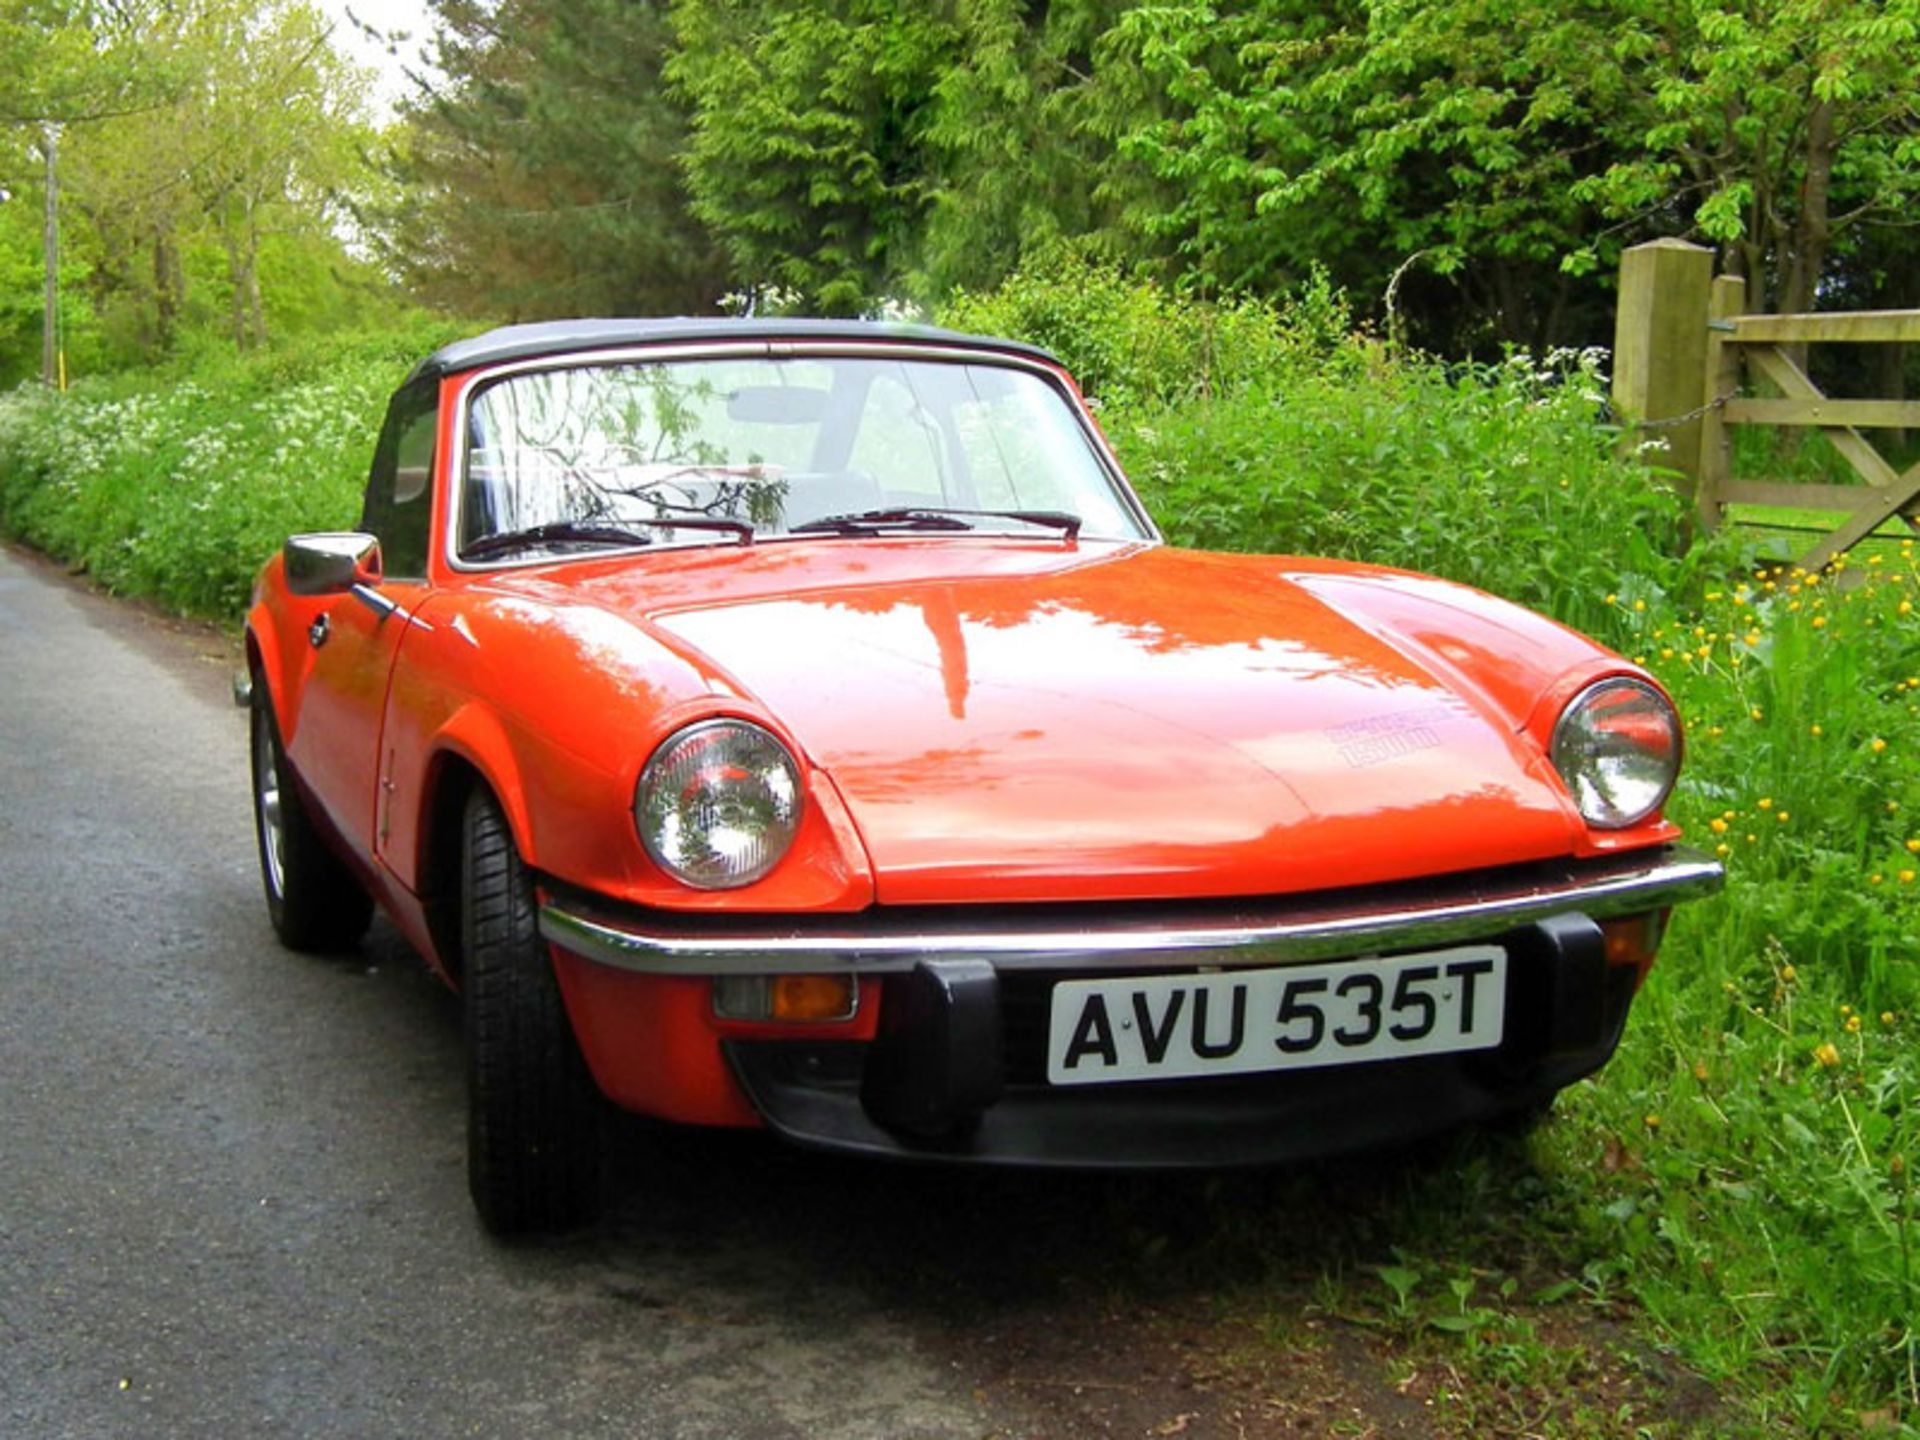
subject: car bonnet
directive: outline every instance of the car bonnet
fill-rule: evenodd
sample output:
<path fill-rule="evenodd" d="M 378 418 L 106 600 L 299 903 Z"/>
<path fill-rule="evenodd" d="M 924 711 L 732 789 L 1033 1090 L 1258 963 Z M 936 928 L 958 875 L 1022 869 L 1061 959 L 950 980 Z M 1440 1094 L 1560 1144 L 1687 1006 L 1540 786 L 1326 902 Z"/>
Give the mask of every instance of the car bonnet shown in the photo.
<path fill-rule="evenodd" d="M 898 564 L 911 548 L 822 544 L 782 557 L 780 584 L 758 584 L 745 557 L 740 586 L 659 586 L 628 571 L 581 584 L 578 597 L 625 612 L 768 708 L 836 785 L 860 830 L 883 903 L 1172 897 L 1302 891 L 1568 855 L 1582 830 L 1538 748 L 1477 690 L 1456 684 L 1270 567 L 1258 572 L 1244 560 L 1150 547 L 1073 547 L 982 540 L 919 550 L 939 564 Z"/>

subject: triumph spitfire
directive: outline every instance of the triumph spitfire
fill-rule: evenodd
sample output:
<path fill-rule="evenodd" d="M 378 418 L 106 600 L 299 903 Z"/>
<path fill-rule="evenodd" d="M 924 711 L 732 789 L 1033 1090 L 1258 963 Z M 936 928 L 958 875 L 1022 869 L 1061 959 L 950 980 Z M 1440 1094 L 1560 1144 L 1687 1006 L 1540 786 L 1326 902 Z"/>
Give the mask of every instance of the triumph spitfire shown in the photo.
<path fill-rule="evenodd" d="M 1069 375 L 1042 350 L 931 329 L 829 321 L 574 321 L 506 328 L 439 349 L 397 391 L 379 437 L 358 531 L 293 536 L 262 571 L 246 630 L 256 826 L 268 909 L 281 941 L 298 950 L 352 946 L 378 904 L 461 998 L 467 1046 L 470 1190 L 485 1225 L 507 1234 L 581 1219 L 595 1193 L 595 1117 L 605 1104 L 691 1125 L 758 1127 L 818 1149 L 952 1161 L 1085 1167 L 1217 1166 L 1285 1161 L 1536 1111 L 1611 1055 L 1674 904 L 1716 890 L 1722 875 L 1662 815 L 1683 749 L 1674 706 L 1649 674 L 1553 622 L 1456 584 L 1364 564 L 1185 551 L 1162 543 Z"/>

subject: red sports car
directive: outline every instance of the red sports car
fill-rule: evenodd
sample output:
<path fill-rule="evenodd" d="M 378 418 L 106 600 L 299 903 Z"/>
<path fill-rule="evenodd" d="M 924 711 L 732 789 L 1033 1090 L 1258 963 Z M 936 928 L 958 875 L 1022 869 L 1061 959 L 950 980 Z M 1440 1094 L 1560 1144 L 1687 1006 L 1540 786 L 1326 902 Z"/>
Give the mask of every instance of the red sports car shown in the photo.
<path fill-rule="evenodd" d="M 803 1146 L 944 1160 L 1087 1167 L 1228 1165 L 1334 1152 L 1533 1108 L 1607 1060 L 1675 902 L 1713 892 L 1723 877 L 1661 815 L 1683 748 L 1673 705 L 1646 672 L 1544 618 L 1442 580 L 1357 564 L 1183 551 L 1163 544 L 1064 369 L 1030 346 L 927 329 L 836 322 L 668 320 L 518 325 L 448 346 L 422 362 L 391 401 L 357 532 L 294 536 L 262 572 L 247 627 L 254 789 L 266 900 L 280 939 L 297 949 L 351 946 L 377 902 L 462 998 L 468 1052 L 470 1188 L 485 1224 L 502 1234 L 579 1219 L 594 1195 L 595 1118 L 604 1103 L 682 1123 L 766 1127 Z"/>

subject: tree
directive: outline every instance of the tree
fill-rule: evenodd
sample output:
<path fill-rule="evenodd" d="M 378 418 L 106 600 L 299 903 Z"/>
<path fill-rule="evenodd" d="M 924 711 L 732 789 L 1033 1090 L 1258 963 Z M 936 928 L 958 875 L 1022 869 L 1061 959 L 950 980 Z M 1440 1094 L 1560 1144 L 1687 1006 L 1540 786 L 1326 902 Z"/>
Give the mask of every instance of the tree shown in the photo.
<path fill-rule="evenodd" d="M 241 349 L 262 344 L 278 324 L 327 324 L 359 311 L 383 286 L 343 240 L 346 196 L 364 185 L 362 77 L 329 45 L 331 27 L 306 0 L 139 0 L 59 6 L 0 2 L 0 51 L 37 50 L 53 68 L 48 74 L 0 80 L 9 113 L 60 116 L 61 307 L 70 332 L 90 345 L 94 364 L 153 359 L 191 329 L 224 330 Z M 24 210 L 45 196 L 38 173 L 14 182 Z M 6 131 L 13 146 L 38 127 L 17 124 Z M 7 338 L 0 367 L 13 368 L 17 340 Z"/>
<path fill-rule="evenodd" d="M 1721 243 L 1757 306 L 1794 312 L 1812 309 L 1834 247 L 1866 222 L 1907 217 L 1920 189 L 1920 0 L 1760 0 L 1741 11 L 1698 0 L 1624 7 L 1615 47 L 1627 56 L 1619 83 L 1640 129 L 1615 128 L 1619 158 L 1579 188 L 1610 215 L 1630 219 L 1664 209 L 1676 212 L 1701 235 Z"/>
<path fill-rule="evenodd" d="M 684 121 L 660 77 L 671 37 L 660 5 L 626 0 L 504 0 L 490 7 L 471 0 L 438 0 L 434 62 L 444 81 L 418 87 L 389 156 L 396 192 L 368 215 L 387 261 L 423 300 L 474 314 L 522 319 L 594 313 L 656 313 L 708 309 L 726 286 L 718 249 L 688 210 L 677 161 L 685 140 Z"/>
<path fill-rule="evenodd" d="M 181 79 L 170 64 L 158 63 L 144 42 L 152 26 L 163 19 L 167 7 L 158 0 L 0 0 L 0 127 L 80 124 L 148 110 L 171 94 Z"/>
<path fill-rule="evenodd" d="M 722 241 L 738 280 L 752 288 L 779 287 L 798 292 L 810 307 L 829 314 L 855 313 L 908 275 L 936 183 L 926 139 L 936 88 L 958 54 L 959 33 L 944 4 L 921 8 L 895 0 L 851 0 L 837 6 L 785 4 L 777 0 L 676 0 L 671 13 L 677 44 L 666 73 L 691 110 L 691 131 L 684 164 L 695 212 Z"/>
<path fill-rule="evenodd" d="M 189 313 L 189 290 L 197 272 L 222 292 L 225 327 L 239 350 L 256 347 L 268 339 L 270 310 L 262 275 L 262 251 L 286 240 L 326 266 L 349 268 L 338 232 L 345 215 L 342 196 L 357 185 L 365 77 L 344 62 L 329 44 L 331 27 L 306 0 L 198 0 L 157 11 L 142 40 L 155 65 L 181 81 L 165 104 L 76 128 L 68 152 L 66 199 L 86 224 L 93 247 L 95 300 L 129 314 L 127 339 L 147 350 L 165 350 Z M 208 275 L 202 258 L 211 252 L 224 264 Z"/>
<path fill-rule="evenodd" d="M 959 45 L 937 78 L 924 134 L 932 180 L 911 289 L 937 298 L 958 287 L 983 288 L 999 283 L 1026 258 L 1050 251 L 1062 241 L 1119 258 L 1110 242 L 1117 219 L 1112 182 L 1119 162 L 1100 114 L 1090 105 L 1096 45 L 1128 7 L 1126 0 L 1057 0 L 1047 5 L 1021 0 L 973 0 L 958 8 Z"/>
<path fill-rule="evenodd" d="M 1720 242 L 1760 295 L 1796 309 L 1810 305 L 1840 232 L 1910 205 L 1920 182 L 1920 74 L 1913 66 L 1920 0 L 1757 0 L 1735 11 L 1713 0 L 1599 0 L 1577 5 L 1531 0 L 1356 0 L 1333 8 L 1274 0 L 1142 7 L 1123 17 L 1106 43 L 1166 98 L 1163 111 L 1122 135 L 1121 144 L 1181 197 L 1145 227 L 1174 237 L 1187 263 L 1225 284 L 1273 289 L 1276 271 L 1318 255 L 1350 282 L 1353 251 L 1377 281 L 1413 256 L 1457 277 L 1506 340 L 1560 339 L 1551 317 L 1568 301 L 1568 276 L 1608 267 L 1621 244 L 1656 233 L 1689 233 Z"/>
<path fill-rule="evenodd" d="M 193 98 L 178 109 L 178 138 L 192 159 L 185 173 L 198 210 L 209 222 L 226 256 L 230 323 L 236 347 L 243 350 L 265 344 L 268 334 L 261 279 L 262 244 L 273 235 L 330 236 L 343 213 L 338 202 L 358 163 L 352 135 L 363 123 L 365 79 L 346 65 L 330 45 L 330 27 L 307 3 L 269 3 L 230 8 L 209 6 L 197 31 L 209 60 Z"/>

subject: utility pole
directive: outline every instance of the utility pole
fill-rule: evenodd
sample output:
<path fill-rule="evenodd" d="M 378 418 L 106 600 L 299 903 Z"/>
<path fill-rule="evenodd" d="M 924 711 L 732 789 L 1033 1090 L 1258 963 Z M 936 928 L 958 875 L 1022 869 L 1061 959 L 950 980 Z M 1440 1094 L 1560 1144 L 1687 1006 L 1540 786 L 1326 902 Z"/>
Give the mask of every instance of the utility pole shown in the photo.
<path fill-rule="evenodd" d="M 44 246 L 43 381 L 49 387 L 65 388 L 64 357 L 59 339 L 58 248 L 57 193 L 57 127 L 50 122 L 43 127 L 42 144 L 46 166 Z"/>

